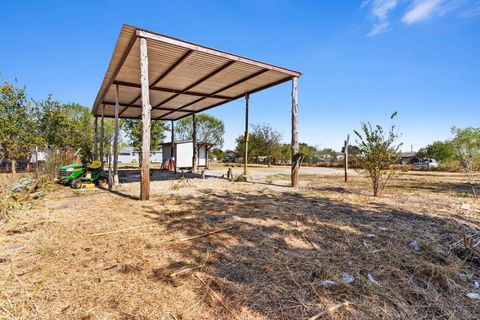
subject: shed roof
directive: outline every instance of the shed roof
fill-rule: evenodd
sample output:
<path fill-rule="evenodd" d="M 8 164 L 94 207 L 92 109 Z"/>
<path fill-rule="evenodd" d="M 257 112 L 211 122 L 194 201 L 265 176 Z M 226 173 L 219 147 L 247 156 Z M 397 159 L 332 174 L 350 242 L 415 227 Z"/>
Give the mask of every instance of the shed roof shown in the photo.
<path fill-rule="evenodd" d="M 214 146 L 215 144 L 207 142 L 201 141 L 196 141 L 197 145 L 201 145 Z M 191 143 L 194 141 L 192 140 L 183 140 L 181 141 L 175 141 L 175 144 L 178 144 Z M 171 142 L 165 142 L 161 144 L 164 145 L 171 145 Z"/>
<path fill-rule="evenodd" d="M 150 103 L 152 107 L 151 117 L 155 120 L 177 120 L 196 112 L 200 112 L 267 88 L 287 81 L 294 77 L 301 76 L 299 72 L 250 59 L 127 25 L 123 25 L 108 68 L 92 109 L 93 115 L 100 115 L 104 105 L 104 117 L 114 117 L 115 92 L 117 83 L 119 87 L 119 117 L 128 118 L 141 118 L 141 98 L 139 37 L 147 40 L 149 71 Z"/>

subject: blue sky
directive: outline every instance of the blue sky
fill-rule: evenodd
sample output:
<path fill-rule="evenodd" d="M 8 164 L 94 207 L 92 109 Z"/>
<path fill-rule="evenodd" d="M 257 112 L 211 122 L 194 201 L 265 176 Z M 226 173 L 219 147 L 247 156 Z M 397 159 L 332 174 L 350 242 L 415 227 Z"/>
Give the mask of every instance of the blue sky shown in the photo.
<path fill-rule="evenodd" d="M 58 101 L 74 101 L 91 107 L 103 78 L 122 24 L 125 23 L 300 71 L 305 75 L 299 79 L 300 140 L 315 145 L 339 149 L 347 133 L 359 127 L 361 121 L 389 124 L 389 115 L 396 110 L 405 150 L 418 148 L 434 140 L 448 138 L 451 126 L 480 126 L 480 0 L 427 0 L 303 1 L 284 0 L 270 1 L 3 1 L 0 12 L 1 43 L 0 48 L 0 77 L 8 82 L 18 78 L 19 84 L 25 84 L 30 97 L 40 99 L 51 93 Z M 285 141 L 290 141 L 290 82 L 254 95 L 250 99 L 250 118 L 253 123 L 266 122 L 283 132 Z M 225 148 L 232 148 L 236 137 L 244 130 L 244 101 L 236 101 L 210 111 L 226 123 Z"/>

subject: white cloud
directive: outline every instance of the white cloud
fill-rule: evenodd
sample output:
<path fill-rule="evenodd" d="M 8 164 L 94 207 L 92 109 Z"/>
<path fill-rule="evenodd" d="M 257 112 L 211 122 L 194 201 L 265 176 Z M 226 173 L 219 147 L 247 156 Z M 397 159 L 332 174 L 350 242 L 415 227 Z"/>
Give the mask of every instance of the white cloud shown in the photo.
<path fill-rule="evenodd" d="M 394 10 L 398 3 L 398 0 L 368 0 L 363 2 L 362 7 L 367 5 L 371 5 L 370 14 L 377 20 L 372 27 L 371 31 L 366 36 L 374 36 L 387 30 L 390 24 L 388 20 L 389 13 Z"/>
<path fill-rule="evenodd" d="M 402 20 L 404 23 L 409 24 L 417 23 L 428 19 L 437 14 L 442 14 L 446 13 L 447 8 L 445 0 L 415 0 L 409 9 L 403 17 Z"/>
<path fill-rule="evenodd" d="M 362 3 L 362 7 L 369 7 L 369 14 L 376 20 L 367 35 L 371 37 L 387 31 L 389 29 L 392 12 L 405 6 L 398 4 L 406 4 L 407 9 L 402 15 L 401 21 L 407 25 L 423 22 L 434 17 L 442 16 L 453 11 L 457 11 L 461 17 L 472 17 L 480 15 L 480 0 L 366 0 Z"/>

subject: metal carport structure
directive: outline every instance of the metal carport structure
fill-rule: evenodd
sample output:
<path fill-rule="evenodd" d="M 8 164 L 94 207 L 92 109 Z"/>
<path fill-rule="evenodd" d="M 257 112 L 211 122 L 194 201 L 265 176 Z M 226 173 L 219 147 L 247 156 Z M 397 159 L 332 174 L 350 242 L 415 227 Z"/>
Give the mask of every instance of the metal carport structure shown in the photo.
<path fill-rule="evenodd" d="M 301 157 L 299 153 L 298 136 L 297 78 L 302 74 L 299 72 L 250 59 L 127 25 L 123 25 L 105 76 L 92 108 L 92 112 L 95 117 L 95 124 L 98 124 L 97 117 L 101 118 L 100 139 L 103 140 L 103 117 L 115 117 L 114 154 L 114 182 L 118 183 L 117 157 L 118 153 L 118 118 L 131 118 L 142 119 L 142 155 L 140 200 L 149 199 L 150 177 L 149 173 L 150 135 L 150 120 L 171 120 L 173 129 L 173 122 L 193 114 L 194 133 L 192 139 L 196 140 L 195 129 L 196 125 L 195 114 L 240 98 L 246 97 L 246 118 L 245 141 L 248 145 L 248 99 L 251 94 L 288 81 L 292 81 L 292 163 L 291 182 L 293 187 L 297 186 Z M 95 156 L 97 156 L 98 127 L 95 125 Z M 103 161 L 103 144 L 100 144 L 100 154 Z M 191 163 L 196 163 L 196 149 Z M 246 175 L 246 163 L 243 171 Z"/>

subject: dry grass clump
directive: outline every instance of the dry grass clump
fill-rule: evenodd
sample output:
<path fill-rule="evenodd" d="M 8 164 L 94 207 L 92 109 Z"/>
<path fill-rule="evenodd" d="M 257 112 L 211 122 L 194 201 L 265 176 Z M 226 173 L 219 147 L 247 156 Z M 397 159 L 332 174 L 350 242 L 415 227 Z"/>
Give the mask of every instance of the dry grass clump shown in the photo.
<path fill-rule="evenodd" d="M 458 208 L 467 200 L 455 186 L 442 184 L 442 178 L 407 175 L 395 180 L 393 187 L 386 189 L 384 198 L 369 197 L 368 181 L 356 176 L 349 185 L 342 184 L 340 176 L 304 177 L 309 186 L 299 190 L 259 183 L 233 183 L 218 179 L 196 180 L 195 188 L 173 189 L 171 181 L 155 182 L 156 195 L 148 202 L 135 201 L 129 193 L 139 185 L 123 185 L 116 194 L 98 190 L 85 190 L 79 193 L 67 188 L 50 194 L 35 207 L 24 211 L 16 219 L 0 226 L 4 241 L 0 245 L 0 255 L 6 259 L 0 263 L 0 318 L 13 319 L 47 318 L 54 319 L 308 319 L 312 317 L 342 319 L 475 319 L 480 312 L 480 305 L 465 295 L 474 290 L 473 281 L 480 278 L 480 268 L 473 255 L 465 246 L 463 230 L 472 248 L 480 238 L 476 203 L 466 213 Z M 411 245 L 414 240 L 420 246 L 418 251 Z M 468 251 L 466 255 L 459 254 L 462 248 Z M 355 278 L 351 282 L 345 274 Z"/>
<path fill-rule="evenodd" d="M 178 179 L 171 182 L 171 190 L 178 190 L 188 188 L 195 188 L 196 186 L 193 180 L 185 177 L 186 176 L 182 176 L 182 177 Z"/>

